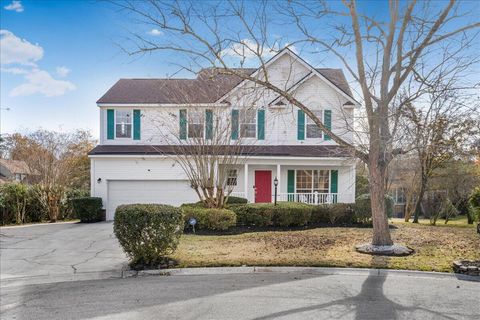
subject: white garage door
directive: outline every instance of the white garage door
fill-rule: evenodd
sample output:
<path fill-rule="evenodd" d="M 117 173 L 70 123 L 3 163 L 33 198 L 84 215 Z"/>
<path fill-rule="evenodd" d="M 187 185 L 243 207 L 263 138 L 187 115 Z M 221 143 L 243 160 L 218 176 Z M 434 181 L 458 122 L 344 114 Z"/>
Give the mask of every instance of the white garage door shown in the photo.
<path fill-rule="evenodd" d="M 184 203 L 198 201 L 196 194 L 190 187 L 189 182 L 184 180 L 164 180 L 160 181 L 156 180 L 152 181 L 145 180 L 129 181 L 120 181 L 110 180 L 108 183 L 108 193 L 107 220 L 113 220 L 115 211 L 118 206 L 123 204 L 144 203 L 151 203 L 168 204 L 178 206 Z"/>

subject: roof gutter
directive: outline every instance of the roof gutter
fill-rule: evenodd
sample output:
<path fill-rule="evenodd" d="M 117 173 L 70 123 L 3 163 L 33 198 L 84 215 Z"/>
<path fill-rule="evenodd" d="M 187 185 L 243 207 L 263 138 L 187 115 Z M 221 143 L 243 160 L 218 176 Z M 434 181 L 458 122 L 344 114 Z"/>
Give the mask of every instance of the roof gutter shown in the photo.
<path fill-rule="evenodd" d="M 173 107 L 227 107 L 230 105 L 227 103 L 189 103 L 191 104 L 184 103 L 174 104 L 168 103 L 170 104 L 164 103 L 97 103 L 97 106 L 101 108 L 104 107 L 147 107 L 145 108 L 153 107 L 151 108 L 158 107 L 162 107 L 166 108 Z"/>

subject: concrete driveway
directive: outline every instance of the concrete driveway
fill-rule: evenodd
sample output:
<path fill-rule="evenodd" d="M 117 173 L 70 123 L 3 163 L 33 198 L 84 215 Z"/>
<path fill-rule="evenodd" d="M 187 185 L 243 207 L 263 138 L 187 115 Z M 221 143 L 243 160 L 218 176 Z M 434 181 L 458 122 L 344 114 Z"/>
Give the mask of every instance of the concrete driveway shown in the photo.
<path fill-rule="evenodd" d="M 101 278 L 120 277 L 122 269 L 127 262 L 126 257 L 113 234 L 112 222 L 101 222 L 92 224 L 66 223 L 0 228 L 0 268 L 1 272 L 0 279 L 2 287 L 11 284 L 34 283 Z"/>

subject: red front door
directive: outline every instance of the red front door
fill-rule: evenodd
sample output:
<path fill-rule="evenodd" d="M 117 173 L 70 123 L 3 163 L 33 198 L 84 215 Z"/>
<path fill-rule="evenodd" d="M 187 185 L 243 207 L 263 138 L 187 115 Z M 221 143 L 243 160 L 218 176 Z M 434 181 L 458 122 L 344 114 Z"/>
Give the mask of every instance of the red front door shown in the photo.
<path fill-rule="evenodd" d="M 272 193 L 271 190 L 271 171 L 255 171 L 255 202 L 258 203 L 271 202 Z"/>

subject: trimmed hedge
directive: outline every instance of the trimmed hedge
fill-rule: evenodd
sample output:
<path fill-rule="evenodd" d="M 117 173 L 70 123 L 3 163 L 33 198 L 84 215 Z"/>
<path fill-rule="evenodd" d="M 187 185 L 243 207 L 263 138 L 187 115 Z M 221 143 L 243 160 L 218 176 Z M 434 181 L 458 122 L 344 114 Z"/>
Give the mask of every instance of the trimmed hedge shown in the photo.
<path fill-rule="evenodd" d="M 101 220 L 102 199 L 98 197 L 82 197 L 80 198 L 76 198 L 70 199 L 71 206 L 76 217 L 80 219 L 81 222 L 97 222 Z"/>
<path fill-rule="evenodd" d="M 371 221 L 372 215 L 371 203 L 370 194 L 364 194 L 357 197 L 355 201 L 354 209 L 355 215 L 355 219 L 360 223 L 366 223 Z M 386 214 L 389 218 L 393 216 L 394 206 L 394 200 L 390 195 L 385 195 L 386 209 Z"/>
<path fill-rule="evenodd" d="M 244 204 L 248 203 L 248 200 L 246 198 L 231 196 L 229 196 L 226 202 L 227 205 L 232 204 Z"/>
<path fill-rule="evenodd" d="M 182 209 L 168 205 L 154 204 L 130 204 L 117 207 L 114 220 L 114 233 L 126 254 L 130 257 L 132 266 L 140 265 L 153 266 L 163 263 L 166 256 L 173 253 L 177 247 L 182 231 L 183 220 Z"/>
<path fill-rule="evenodd" d="M 312 212 L 311 217 L 309 223 L 314 224 L 328 223 L 332 224 L 341 223 L 353 223 L 354 221 L 353 211 L 350 204 L 338 203 L 328 204 L 312 205 Z"/>
<path fill-rule="evenodd" d="M 303 226 L 309 223 L 312 210 L 311 206 L 306 204 L 293 202 L 278 202 L 276 206 L 271 203 L 252 203 L 246 204 L 230 205 L 229 208 L 236 213 L 238 225 L 263 227 L 268 226 L 277 226 L 281 227 L 296 226 Z"/>
<path fill-rule="evenodd" d="M 184 214 L 185 223 L 185 227 L 188 228 L 188 220 L 193 217 L 197 220 L 196 229 L 217 230 L 227 230 L 228 228 L 236 225 L 237 219 L 235 213 L 232 211 L 227 209 L 205 208 L 186 205 L 182 205 L 182 209 Z"/>

